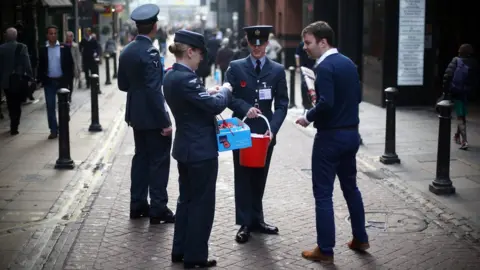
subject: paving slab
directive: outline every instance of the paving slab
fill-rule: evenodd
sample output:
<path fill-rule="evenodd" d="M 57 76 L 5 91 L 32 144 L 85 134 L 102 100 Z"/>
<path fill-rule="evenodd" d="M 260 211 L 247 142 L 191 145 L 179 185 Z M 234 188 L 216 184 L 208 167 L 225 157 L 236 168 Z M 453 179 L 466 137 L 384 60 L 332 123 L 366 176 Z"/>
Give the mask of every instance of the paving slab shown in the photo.
<path fill-rule="evenodd" d="M 264 235 L 254 234 L 249 244 L 240 245 L 233 241 L 237 228 L 234 221 L 234 196 L 232 156 L 230 152 L 221 153 L 217 190 L 215 222 L 209 244 L 211 256 L 218 259 L 218 269 L 318 269 L 331 268 L 305 260 L 300 256 L 301 250 L 314 247 L 315 243 L 314 201 L 312 192 L 310 160 L 312 143 L 312 133 L 297 127 L 290 121 L 286 121 L 278 136 L 264 198 L 264 210 L 267 222 L 277 225 L 280 230 L 280 235 Z M 381 177 L 390 177 L 388 172 L 373 172 L 368 159 L 358 161 L 358 183 L 365 201 L 367 222 L 366 227 L 370 237 L 372 247 L 368 254 L 361 255 L 351 251 L 345 245 L 351 238 L 348 209 L 337 181 L 334 194 L 337 246 L 335 250 L 335 269 L 476 269 L 480 261 L 480 247 L 478 243 L 468 241 L 449 230 L 431 210 L 413 199 L 405 199 L 401 189 L 390 189 Z M 58 239 L 52 253 L 41 265 L 46 269 L 182 269 L 169 261 L 173 235 L 173 225 L 150 226 L 147 220 L 129 220 L 128 215 L 130 182 L 129 173 L 134 144 L 131 129 L 125 135 L 108 175 L 96 194 L 90 199 L 91 203 L 82 219 L 67 226 Z M 172 160 L 171 174 L 168 190 L 170 198 L 169 205 L 174 211 L 178 191 L 176 162 Z M 66 244 L 71 238 L 76 239 L 70 244 Z"/>
<path fill-rule="evenodd" d="M 86 199 L 81 198 L 89 195 L 88 184 L 98 177 L 91 177 L 95 173 L 99 174 L 103 171 L 102 158 L 115 143 L 115 135 L 119 127 L 123 127 L 123 117 L 125 94 L 117 90 L 115 79 L 112 85 L 105 86 L 101 78 L 101 88 L 103 93 L 99 95 L 100 121 L 104 131 L 96 133 L 88 132 L 91 115 L 89 89 L 75 89 L 70 106 L 70 135 L 71 157 L 77 166 L 72 170 L 54 170 L 59 151 L 58 140 L 46 140 L 49 133 L 47 121 L 43 89 L 37 90 L 34 94 L 39 102 L 22 106 L 22 117 L 18 136 L 10 136 L 8 113 L 5 119 L 0 121 L 0 239 L 4 244 L 11 241 L 16 245 L 16 249 L 9 249 L 7 254 L 2 252 L 0 268 L 28 269 L 38 257 L 54 231 L 55 224 L 67 221 L 76 212 L 80 211 L 76 205 L 82 205 Z M 101 66 L 100 76 L 103 76 L 105 67 Z"/>

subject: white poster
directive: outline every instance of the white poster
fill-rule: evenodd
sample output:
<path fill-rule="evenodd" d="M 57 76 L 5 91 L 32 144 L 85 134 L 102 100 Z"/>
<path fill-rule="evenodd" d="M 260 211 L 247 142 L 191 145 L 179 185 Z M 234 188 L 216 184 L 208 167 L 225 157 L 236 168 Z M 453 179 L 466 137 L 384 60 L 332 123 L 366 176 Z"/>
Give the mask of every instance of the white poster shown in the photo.
<path fill-rule="evenodd" d="M 399 0 L 399 27 L 398 50 L 398 60 L 397 85 L 402 86 L 412 86 L 423 85 L 424 65 L 425 33 L 425 0 Z"/>

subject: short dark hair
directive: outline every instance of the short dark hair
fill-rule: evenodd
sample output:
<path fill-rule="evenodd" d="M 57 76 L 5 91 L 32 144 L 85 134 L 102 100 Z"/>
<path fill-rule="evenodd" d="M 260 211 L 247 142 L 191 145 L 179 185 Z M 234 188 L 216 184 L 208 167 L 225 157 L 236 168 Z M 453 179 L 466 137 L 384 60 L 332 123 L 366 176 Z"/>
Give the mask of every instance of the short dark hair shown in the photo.
<path fill-rule="evenodd" d="M 46 31 L 48 34 L 48 30 L 51 29 L 55 29 L 58 33 L 58 27 L 54 25 L 49 25 L 48 27 L 47 25 Z"/>
<path fill-rule="evenodd" d="M 310 34 L 314 36 L 317 42 L 318 42 L 322 39 L 326 39 L 327 43 L 332 46 L 334 46 L 335 40 L 335 33 L 334 31 L 327 22 L 323 21 L 318 21 L 310 24 L 304 28 L 302 32 L 302 37 L 306 34 Z"/>
<path fill-rule="evenodd" d="M 241 48 L 242 47 L 247 47 L 248 46 L 248 42 L 246 38 L 242 38 L 240 41 Z"/>
<path fill-rule="evenodd" d="M 458 52 L 460 57 L 467 57 L 471 56 L 474 52 L 472 45 L 468 44 L 462 44 L 459 48 Z"/>
<path fill-rule="evenodd" d="M 142 35 L 146 35 L 150 33 L 156 25 L 157 24 L 138 24 L 136 25 L 138 32 L 138 34 Z"/>

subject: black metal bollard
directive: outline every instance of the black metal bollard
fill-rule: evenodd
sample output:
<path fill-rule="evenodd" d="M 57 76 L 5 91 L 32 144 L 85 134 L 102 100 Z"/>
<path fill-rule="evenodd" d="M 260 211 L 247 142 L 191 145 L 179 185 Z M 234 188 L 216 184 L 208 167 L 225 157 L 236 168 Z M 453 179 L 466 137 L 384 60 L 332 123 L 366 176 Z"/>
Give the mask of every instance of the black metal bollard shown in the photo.
<path fill-rule="evenodd" d="M 99 122 L 99 107 L 98 103 L 99 85 L 99 76 L 96 74 L 92 74 L 91 77 L 91 124 L 89 128 L 90 133 L 91 132 L 97 132 L 102 131 L 102 127 Z"/>
<path fill-rule="evenodd" d="M 91 74 L 96 74 L 98 77 L 98 83 L 100 80 L 100 76 L 98 75 L 100 75 L 99 71 L 100 57 L 99 59 L 98 57 L 94 59 L 95 64 L 94 65 L 94 69 L 93 69 Z M 98 87 L 98 94 L 102 94 L 101 89 L 99 84 Z"/>
<path fill-rule="evenodd" d="M 104 56 L 105 62 L 105 66 L 106 78 L 105 85 L 109 85 L 112 84 L 110 77 L 110 56 L 109 54 L 105 54 L 105 58 Z"/>
<path fill-rule="evenodd" d="M 437 105 L 439 113 L 439 123 L 438 146 L 437 152 L 436 175 L 435 179 L 429 186 L 429 191 L 433 193 L 438 195 L 451 194 L 455 193 L 455 188 L 452 184 L 450 177 L 450 156 L 451 114 L 453 103 L 449 100 L 441 100 Z"/>
<path fill-rule="evenodd" d="M 115 80 L 118 76 L 117 71 L 117 57 L 116 53 L 112 53 L 114 54 L 111 54 L 111 56 L 113 60 L 113 77 Z"/>
<path fill-rule="evenodd" d="M 69 124 L 70 119 L 69 110 L 69 96 L 70 92 L 67 88 L 62 88 L 57 91 L 58 100 L 59 130 L 59 156 L 54 167 L 56 169 L 73 169 L 75 166 L 74 161 L 71 159 L 70 154 Z"/>
<path fill-rule="evenodd" d="M 295 79 L 296 73 L 295 75 L 296 69 L 296 68 L 292 66 L 289 67 L 290 75 L 290 85 L 289 108 L 293 108 L 296 107 L 295 96 Z"/>
<path fill-rule="evenodd" d="M 96 57 L 95 59 L 94 57 L 94 64 L 92 72 L 92 74 L 99 74 L 99 70 L 100 58 Z"/>
<path fill-rule="evenodd" d="M 400 159 L 398 157 L 396 153 L 396 112 L 395 97 L 398 92 L 396 88 L 390 87 L 385 89 L 386 99 L 386 128 L 385 145 L 385 149 L 384 153 L 380 158 L 380 162 L 388 165 L 393 164 L 400 163 Z"/>

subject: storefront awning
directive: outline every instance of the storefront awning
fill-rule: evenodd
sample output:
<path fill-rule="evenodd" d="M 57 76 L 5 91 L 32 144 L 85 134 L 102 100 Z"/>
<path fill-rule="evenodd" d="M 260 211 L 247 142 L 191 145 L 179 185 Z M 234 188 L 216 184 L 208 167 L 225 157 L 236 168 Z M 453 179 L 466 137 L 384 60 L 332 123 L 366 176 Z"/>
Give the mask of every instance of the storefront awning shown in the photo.
<path fill-rule="evenodd" d="M 44 6 L 55 8 L 56 7 L 72 7 L 72 5 L 71 0 L 42 0 Z"/>

